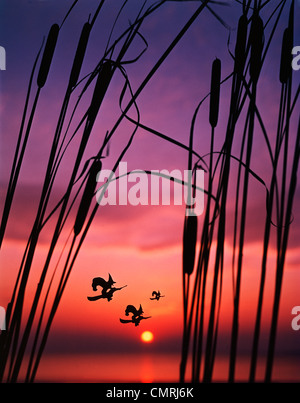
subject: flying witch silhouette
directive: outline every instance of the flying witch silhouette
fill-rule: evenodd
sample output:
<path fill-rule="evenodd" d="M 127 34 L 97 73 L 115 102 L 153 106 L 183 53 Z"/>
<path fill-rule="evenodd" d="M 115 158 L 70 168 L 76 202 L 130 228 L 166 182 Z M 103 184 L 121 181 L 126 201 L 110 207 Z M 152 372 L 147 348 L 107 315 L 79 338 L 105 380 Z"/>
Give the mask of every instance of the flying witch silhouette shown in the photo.
<path fill-rule="evenodd" d="M 138 310 L 132 305 L 127 305 L 126 309 L 125 310 L 125 316 L 129 316 L 129 313 L 132 313 L 132 317 L 131 320 L 121 319 L 120 317 L 120 322 L 124 324 L 127 323 L 134 323 L 136 327 L 137 326 L 138 326 L 141 320 L 151 318 L 151 316 L 145 317 L 141 315 L 144 313 L 141 304 Z"/>
<path fill-rule="evenodd" d="M 88 295 L 87 299 L 90 301 L 94 301 L 100 299 L 107 299 L 108 302 L 112 299 L 114 292 L 115 292 L 122 289 L 126 287 L 128 285 L 118 288 L 112 286 L 116 283 L 112 278 L 110 274 L 109 273 L 109 277 L 108 281 L 107 281 L 100 277 L 96 277 L 93 279 L 92 284 L 93 291 L 97 291 L 98 286 L 102 287 L 102 290 L 100 295 L 89 297 Z"/>
<path fill-rule="evenodd" d="M 152 292 L 152 296 L 153 298 L 150 297 L 150 300 L 156 300 L 158 301 L 161 297 L 165 297 L 163 294 L 162 296 L 159 290 L 157 291 L 159 292 L 154 291 Z"/>

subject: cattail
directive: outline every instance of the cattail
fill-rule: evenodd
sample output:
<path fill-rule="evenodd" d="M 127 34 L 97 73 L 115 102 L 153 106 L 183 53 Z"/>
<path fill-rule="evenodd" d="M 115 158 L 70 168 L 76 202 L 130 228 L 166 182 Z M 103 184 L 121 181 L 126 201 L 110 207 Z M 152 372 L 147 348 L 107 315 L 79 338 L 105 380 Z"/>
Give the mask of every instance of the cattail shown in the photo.
<path fill-rule="evenodd" d="M 257 82 L 259 75 L 261 67 L 261 61 L 263 46 L 263 37 L 264 33 L 263 22 L 259 15 L 256 13 L 254 13 L 253 16 L 250 33 L 251 48 L 250 65 L 250 75 L 253 81 L 253 82 Z"/>
<path fill-rule="evenodd" d="M 44 51 L 39 71 L 37 79 L 37 84 L 39 88 L 42 88 L 45 84 L 49 71 L 53 56 L 57 40 L 59 31 L 59 27 L 57 24 L 53 24 L 50 29 Z"/>
<path fill-rule="evenodd" d="M 292 59 L 292 36 L 289 28 L 286 28 L 283 35 L 281 54 L 280 75 L 280 81 L 282 84 L 287 82 L 288 79 L 291 75 L 292 71 L 291 67 Z"/>
<path fill-rule="evenodd" d="M 183 270 L 185 274 L 191 275 L 193 271 L 194 267 L 196 249 L 197 233 L 197 228 L 198 220 L 197 215 L 189 215 L 185 217 L 184 227 L 183 242 Z"/>
<path fill-rule="evenodd" d="M 87 23 L 84 24 L 78 44 L 73 64 L 70 76 L 69 83 L 69 88 L 73 88 L 76 84 L 79 76 L 85 53 L 90 33 L 91 28 L 91 24 L 87 22 Z"/>
<path fill-rule="evenodd" d="M 89 110 L 89 114 L 88 119 L 92 122 L 94 121 L 97 115 L 99 109 L 108 87 L 113 73 L 112 65 L 110 61 L 106 61 L 102 66 L 99 72 L 92 99 L 91 104 Z"/>
<path fill-rule="evenodd" d="M 237 75 L 242 75 L 243 70 L 244 68 L 246 56 L 246 49 L 247 31 L 248 23 L 246 15 L 243 14 L 240 18 L 239 21 L 238 26 L 236 43 L 235 50 L 235 59 L 234 70 Z"/>
<path fill-rule="evenodd" d="M 94 193 L 96 187 L 96 183 L 97 175 L 102 167 L 102 162 L 99 160 L 95 160 L 92 165 L 90 171 L 89 175 L 82 197 L 77 214 L 74 227 L 74 233 L 76 237 L 79 234 L 82 228 L 88 212 Z"/>
<path fill-rule="evenodd" d="M 218 121 L 219 107 L 220 86 L 221 70 L 221 63 L 220 59 L 216 58 L 213 62 L 212 66 L 211 83 L 210 107 L 209 118 L 210 123 L 212 127 L 216 127 Z"/>

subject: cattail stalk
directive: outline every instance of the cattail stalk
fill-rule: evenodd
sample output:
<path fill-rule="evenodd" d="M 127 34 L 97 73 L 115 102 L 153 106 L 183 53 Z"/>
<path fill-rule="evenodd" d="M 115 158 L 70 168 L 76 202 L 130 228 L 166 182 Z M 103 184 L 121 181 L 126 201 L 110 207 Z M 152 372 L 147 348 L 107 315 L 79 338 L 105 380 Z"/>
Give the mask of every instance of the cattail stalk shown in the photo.
<path fill-rule="evenodd" d="M 235 73 L 233 76 L 232 88 L 231 92 L 230 111 L 223 150 L 224 151 L 217 194 L 220 199 L 219 219 L 217 233 L 217 246 L 214 267 L 213 287 L 211 301 L 205 355 L 205 362 L 203 380 L 205 382 L 211 382 L 213 370 L 213 363 L 215 347 L 216 333 L 215 323 L 217 291 L 219 282 L 222 276 L 224 253 L 225 234 L 226 222 L 226 209 L 230 171 L 230 158 L 235 128 L 239 114 L 239 96 L 241 89 L 242 76 Z M 238 41 L 239 45 L 237 48 L 244 55 L 245 51 L 245 39 L 241 35 L 247 36 L 242 28 L 246 31 L 246 27 L 241 26 L 245 21 L 241 20 Z M 236 64 L 239 61 L 236 56 Z M 221 294 L 221 283 L 220 285 L 220 296 Z M 243 61 L 247 57 L 243 56 Z M 238 71 L 242 69 L 237 68 Z"/>
<path fill-rule="evenodd" d="M 286 108 L 283 157 L 282 170 L 281 196 L 279 214 L 279 219 L 277 231 L 277 262 L 275 284 L 275 288 L 272 313 L 270 334 L 268 346 L 267 358 L 265 376 L 265 381 L 270 383 L 272 374 L 278 320 L 280 300 L 284 270 L 284 266 L 286 254 L 290 225 L 292 214 L 292 209 L 297 180 L 297 174 L 300 155 L 299 151 L 300 137 L 300 123 L 298 119 L 298 129 L 296 141 L 294 149 L 293 163 L 291 172 L 290 181 L 287 181 L 287 167 L 289 156 L 289 137 L 291 113 L 292 76 L 290 67 L 288 65 L 286 75 Z M 292 0 L 289 15 L 288 32 L 286 35 L 287 46 L 291 52 L 293 46 L 294 24 L 294 0 Z M 287 56 L 286 64 L 290 61 L 290 55 Z"/>
<path fill-rule="evenodd" d="M 183 297 L 183 329 L 182 350 L 182 354 L 180 366 L 180 380 L 183 382 L 185 370 L 188 351 L 189 337 L 187 323 L 188 302 L 189 294 L 190 275 L 192 274 L 194 267 L 196 247 L 198 219 L 194 213 L 192 203 L 191 205 L 192 183 L 192 168 L 193 146 L 193 139 L 194 131 L 191 129 L 189 141 L 188 166 L 188 182 L 186 210 L 186 214 L 184 222 L 183 245 L 183 266 L 182 275 Z"/>
<path fill-rule="evenodd" d="M 16 380 L 18 375 L 32 325 L 38 302 L 46 275 L 61 229 L 61 227 L 73 185 L 89 138 L 99 109 L 102 102 L 110 81 L 111 75 L 108 78 L 107 74 L 102 75 L 102 68 L 98 75 L 98 76 L 89 110 L 89 112 L 86 124 L 75 162 L 73 170 L 65 196 L 56 225 L 44 267 L 41 276 L 28 321 L 24 333 L 19 350 L 14 370 L 12 374 L 12 381 Z M 23 277 L 21 283 L 23 290 L 25 287 L 28 277 L 35 249 L 35 245 L 29 248 L 28 256 L 25 263 Z M 107 73 L 107 67 L 103 70 Z M 103 83 L 101 81 L 103 77 Z"/>
<path fill-rule="evenodd" d="M 26 116 L 29 103 L 30 96 L 32 85 L 34 75 L 42 47 L 38 52 L 32 69 L 28 87 L 20 128 L 12 166 L 11 171 L 7 192 L 4 206 L 2 216 L 0 228 L 0 249 L 2 244 L 5 233 L 6 227 L 8 220 L 13 198 L 17 183 L 19 174 L 21 167 L 22 161 L 26 146 L 30 130 L 30 125 L 28 125 L 26 130 L 25 139 L 22 144 L 22 139 Z M 34 108 L 31 114 L 33 117 L 34 112 Z M 30 118 L 30 122 L 32 122 L 33 118 L 34 117 Z M 21 144 L 23 146 L 20 152 Z M 21 154 L 19 157 L 19 151 Z M 36 99 L 35 105 L 37 101 Z M 1 373 L 0 378 L 1 380 Z"/>
<path fill-rule="evenodd" d="M 18 150 L 20 145 L 25 116 L 25 114 L 27 107 L 29 92 L 27 97 L 18 143 L 13 166 L 11 177 L 6 199 L 0 230 L 0 246 L 1 246 L 13 198 L 21 167 L 33 120 L 41 88 L 44 86 L 48 76 L 49 71 L 56 45 L 59 31 L 59 26 L 54 23 L 51 27 L 48 35 L 39 70 L 37 80 L 38 89 L 35 98 L 24 138 L 22 147 L 19 156 L 17 156 Z M 30 82 L 29 91 L 31 86 L 31 78 Z M 33 72 L 34 72 L 36 61 L 35 62 Z"/>
<path fill-rule="evenodd" d="M 135 100 L 155 72 L 162 63 L 173 48 L 181 38 L 188 28 L 204 8 L 208 0 L 205 0 L 204 4 L 200 6 L 174 40 L 163 55 L 155 65 L 151 71 L 141 85 L 135 95 L 134 94 L 126 109 L 119 120 L 116 123 L 110 134 L 110 137 L 112 135 L 120 123 L 122 119 L 126 114 L 127 111 L 135 101 Z M 66 207 L 67 201 L 68 203 L 69 193 L 67 190 L 64 200 L 63 204 L 61 208 L 61 212 L 49 250 L 46 262 L 43 271 L 41 278 L 41 284 L 43 284 L 44 280 L 50 261 L 52 255 L 55 247 L 60 230 L 60 226 L 63 220 L 62 214 Z M 92 97 L 95 99 L 95 105 L 91 105 L 89 110 L 86 128 L 85 128 L 82 142 L 80 146 L 79 154 L 83 154 L 82 153 L 85 147 L 84 143 L 86 138 L 88 137 L 94 122 L 95 117 L 95 112 L 98 108 L 96 104 L 97 102 L 100 106 L 101 101 L 101 97 L 96 98 Z M 107 81 L 107 84 L 102 86 L 103 93 L 106 91 L 109 81 Z M 106 144 L 103 144 L 103 147 L 99 150 L 98 157 L 101 157 L 102 151 Z M 101 88 L 101 85 L 96 85 L 97 88 Z M 78 253 L 81 243 L 80 244 L 76 252 Z M 111 79 L 112 71 L 109 75 Z M 72 183 L 75 178 L 72 178 L 71 184 Z M 72 265 L 75 263 L 73 258 Z M 109 138 L 106 139 L 109 141 Z M 76 164 L 77 167 L 77 161 Z"/>
<path fill-rule="evenodd" d="M 283 112 L 283 94 L 287 92 L 284 89 L 291 75 L 291 49 L 292 47 L 290 30 L 288 27 L 284 32 L 282 42 L 280 69 L 279 79 L 282 85 L 280 107 L 278 121 L 277 138 L 275 150 L 275 155 L 273 167 L 273 173 L 270 187 L 269 198 L 267 209 L 267 213 L 264 236 L 264 245 L 261 269 L 261 273 L 259 293 L 255 325 L 254 332 L 249 379 L 250 382 L 254 382 L 255 378 L 260 330 L 262 310 L 263 298 L 265 283 L 268 247 L 270 238 L 271 228 L 271 221 L 275 188 L 277 179 L 276 177 L 282 134 L 282 128 L 284 123 Z"/>
<path fill-rule="evenodd" d="M 257 83 L 261 67 L 261 61 L 263 46 L 263 22 L 259 15 L 254 11 L 251 27 L 250 34 L 251 53 L 250 60 L 250 76 L 253 82 L 252 91 L 249 108 L 249 124 L 247 145 L 246 152 L 246 157 L 243 193 L 241 215 L 239 242 L 238 265 L 237 270 L 235 290 L 234 301 L 234 308 L 232 328 L 230 354 L 229 377 L 229 382 L 233 382 L 235 377 L 235 369 L 237 349 L 238 334 L 239 326 L 238 322 L 241 281 L 243 256 L 243 251 L 245 236 L 246 215 L 247 207 L 248 190 L 249 180 L 249 171 L 251 159 L 254 129 L 255 109 Z"/>
<path fill-rule="evenodd" d="M 209 221 L 211 205 L 211 197 L 213 185 L 213 160 L 215 128 L 217 126 L 219 113 L 220 92 L 221 72 L 221 60 L 217 58 L 213 61 L 212 68 L 211 79 L 209 120 L 211 127 L 210 161 L 209 180 L 208 188 L 207 213 L 204 240 L 205 238 L 206 248 L 210 247 L 211 243 L 211 234 L 209 234 L 210 224 L 209 226 Z M 213 332 L 210 332 L 207 342 L 210 359 L 210 372 L 212 371 L 214 360 L 214 356 L 213 351 L 211 351 Z M 205 275 L 204 280 L 206 283 L 209 259 L 209 252 L 206 253 L 206 249 L 204 249 L 204 271 Z M 201 302 L 203 302 L 201 315 L 200 328 L 200 335 L 201 333 L 199 349 L 200 350 L 202 342 L 203 321 L 204 307 L 204 297 Z M 196 363 L 195 379 L 199 379 L 200 373 L 200 355 Z M 203 282 L 203 297 L 205 294 L 206 284 Z M 214 297 L 214 293 L 216 289 L 213 290 L 213 299 Z"/>
<path fill-rule="evenodd" d="M 70 96 L 70 91 L 67 90 L 63 103 L 51 149 L 50 156 L 48 162 L 47 170 L 45 176 L 43 188 L 35 221 L 32 231 L 32 235 L 30 241 L 29 256 L 27 253 L 26 262 L 28 262 L 33 256 L 38 239 L 38 235 L 40 231 L 40 227 L 45 213 L 54 179 L 51 173 L 59 139 Z M 44 85 L 46 81 L 56 44 L 58 32 L 58 25 L 54 24 L 51 28 L 49 33 L 42 60 L 38 76 L 39 91 Z M 75 78 L 74 73 L 74 66 L 77 67 L 77 74 L 79 74 L 80 68 L 78 64 L 78 56 L 76 61 L 76 56 L 73 65 L 73 79 Z M 22 280 L 26 282 L 27 273 L 23 272 Z M 17 314 L 18 310 L 15 310 L 15 318 Z M 27 283 L 23 283 L 22 288 L 23 289 L 25 284 Z M 31 324 L 29 320 L 28 325 Z M 14 328 L 12 325 L 12 332 Z"/>
<path fill-rule="evenodd" d="M 37 78 L 38 89 L 35 98 L 24 138 L 22 147 L 16 168 L 14 177 L 10 191 L 10 205 L 11 203 L 18 178 L 27 143 L 39 97 L 40 92 L 47 79 L 56 44 L 59 31 L 59 28 L 57 24 L 53 24 L 49 32 Z M 7 339 L 7 346 L 9 350 L 12 337 L 13 332 L 14 334 L 15 345 L 16 345 L 20 328 L 20 323 L 25 290 L 30 268 L 28 266 L 26 271 L 23 271 L 18 294 L 15 306 L 9 333 Z M 37 240 L 37 236 L 36 231 L 32 231 L 30 242 L 33 241 L 33 244 L 26 250 L 27 258 L 32 259 L 35 247 L 35 240 Z M 34 229 L 38 224 L 38 216 L 34 224 Z M 4 370 L 4 366 L 1 370 L 1 377 Z"/>

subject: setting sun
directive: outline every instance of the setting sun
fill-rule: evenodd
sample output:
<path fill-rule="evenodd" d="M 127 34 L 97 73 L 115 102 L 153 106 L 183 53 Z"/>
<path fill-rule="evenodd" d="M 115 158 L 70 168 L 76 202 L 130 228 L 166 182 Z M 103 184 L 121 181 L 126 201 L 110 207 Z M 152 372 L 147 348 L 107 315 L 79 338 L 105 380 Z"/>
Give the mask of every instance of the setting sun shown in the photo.
<path fill-rule="evenodd" d="M 145 343 L 151 343 L 153 341 L 154 337 L 152 332 L 150 331 L 144 331 L 141 335 L 141 340 Z"/>

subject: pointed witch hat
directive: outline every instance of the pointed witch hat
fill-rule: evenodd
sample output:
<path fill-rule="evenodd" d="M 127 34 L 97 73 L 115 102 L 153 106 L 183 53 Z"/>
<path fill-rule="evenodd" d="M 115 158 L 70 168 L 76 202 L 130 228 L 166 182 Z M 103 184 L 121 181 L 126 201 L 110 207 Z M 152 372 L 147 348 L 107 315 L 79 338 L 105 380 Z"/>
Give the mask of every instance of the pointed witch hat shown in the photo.
<path fill-rule="evenodd" d="M 113 280 L 110 274 L 109 273 L 109 278 L 108 282 L 113 284 L 117 282 L 114 281 Z"/>

